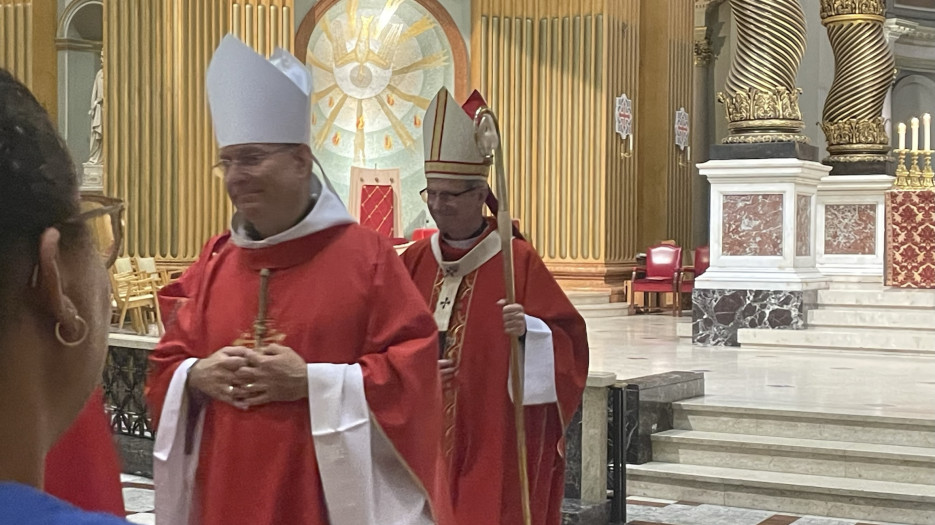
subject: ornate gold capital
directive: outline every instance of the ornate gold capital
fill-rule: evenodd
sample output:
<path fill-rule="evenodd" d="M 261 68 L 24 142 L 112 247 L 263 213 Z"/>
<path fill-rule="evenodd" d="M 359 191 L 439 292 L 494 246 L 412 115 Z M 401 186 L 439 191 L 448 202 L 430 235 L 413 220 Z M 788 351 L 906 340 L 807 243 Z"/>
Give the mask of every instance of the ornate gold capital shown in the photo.
<path fill-rule="evenodd" d="M 882 117 L 867 119 L 850 119 L 833 122 L 829 121 L 822 122 L 821 126 L 827 139 L 829 152 L 839 146 L 861 146 L 882 145 L 888 149 L 890 141 L 885 129 L 884 121 Z"/>
<path fill-rule="evenodd" d="M 872 15 L 881 17 L 885 15 L 885 0 L 821 0 L 820 17 L 823 19 L 830 17 L 849 15 Z"/>
<path fill-rule="evenodd" d="M 803 91 L 799 88 L 792 90 L 778 86 L 769 91 L 764 91 L 754 87 L 731 94 L 722 92 L 718 92 L 718 101 L 725 105 L 728 120 L 732 123 L 747 121 L 801 121 L 802 117 L 798 102 L 798 97 Z"/>

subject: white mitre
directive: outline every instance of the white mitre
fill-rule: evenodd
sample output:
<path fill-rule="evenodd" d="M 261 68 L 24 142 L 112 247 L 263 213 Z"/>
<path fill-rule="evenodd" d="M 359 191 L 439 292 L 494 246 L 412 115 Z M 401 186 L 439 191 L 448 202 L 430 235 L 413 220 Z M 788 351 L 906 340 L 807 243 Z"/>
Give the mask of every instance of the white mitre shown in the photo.
<path fill-rule="evenodd" d="M 459 106 L 448 91 L 443 86 L 428 106 L 423 122 L 424 166 L 426 178 L 486 181 L 489 170 L 490 161 L 480 153 L 475 137 L 475 128 L 473 114 L 477 107 L 486 104 L 476 90 L 465 103 L 465 107 Z"/>
<path fill-rule="evenodd" d="M 310 109 L 311 75 L 307 68 L 287 50 L 277 47 L 269 61 L 230 33 L 225 36 L 213 55 L 207 71 L 207 94 L 217 141 L 220 148 L 231 145 L 253 143 L 308 144 L 310 136 Z"/>

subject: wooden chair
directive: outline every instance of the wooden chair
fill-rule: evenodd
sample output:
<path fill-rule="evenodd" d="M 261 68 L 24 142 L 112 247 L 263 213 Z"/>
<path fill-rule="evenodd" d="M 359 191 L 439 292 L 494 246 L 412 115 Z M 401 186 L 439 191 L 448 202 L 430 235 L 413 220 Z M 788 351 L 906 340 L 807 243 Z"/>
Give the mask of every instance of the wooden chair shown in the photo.
<path fill-rule="evenodd" d="M 645 266 L 637 266 L 633 271 L 630 284 L 630 303 L 629 308 L 630 314 L 636 313 L 635 298 L 635 293 L 640 292 L 644 294 L 651 293 L 657 294 L 664 293 L 672 293 L 674 297 L 672 311 L 673 315 L 679 315 L 680 305 L 680 296 L 678 287 L 679 273 L 681 265 L 682 251 L 681 247 L 665 244 L 660 244 L 647 249 Z M 644 306 L 648 311 L 648 306 Z"/>
<path fill-rule="evenodd" d="M 138 334 L 145 336 L 148 332 L 148 324 L 147 313 L 151 312 L 154 317 L 150 319 L 156 324 L 159 335 L 163 334 L 162 320 L 157 298 L 157 279 L 132 270 L 128 272 L 118 272 L 115 265 L 114 271 L 110 273 L 112 288 L 113 304 L 117 313 L 117 328 L 122 328 L 128 313 L 131 317 L 131 325 Z"/>
<path fill-rule="evenodd" d="M 125 274 L 133 272 L 134 270 L 130 257 L 122 257 L 115 260 L 113 267 L 114 272 L 118 274 Z"/>
<path fill-rule="evenodd" d="M 160 289 L 170 282 L 169 274 L 165 270 L 157 268 L 155 258 L 149 257 L 136 257 L 135 260 L 137 270 L 142 274 L 150 277 L 156 280 L 157 288 Z"/>

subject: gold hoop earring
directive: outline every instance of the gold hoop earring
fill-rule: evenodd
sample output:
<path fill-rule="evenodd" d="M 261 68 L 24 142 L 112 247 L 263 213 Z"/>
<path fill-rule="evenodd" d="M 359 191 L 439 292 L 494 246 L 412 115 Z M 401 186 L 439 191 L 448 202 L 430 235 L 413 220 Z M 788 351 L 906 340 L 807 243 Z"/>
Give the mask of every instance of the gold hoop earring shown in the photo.
<path fill-rule="evenodd" d="M 81 337 L 75 341 L 66 341 L 61 333 L 62 323 L 58 321 L 55 326 L 55 335 L 58 342 L 67 347 L 76 347 L 83 343 L 86 339 L 89 333 L 89 328 L 87 323 L 81 316 L 76 314 L 75 319 L 81 328 Z"/>

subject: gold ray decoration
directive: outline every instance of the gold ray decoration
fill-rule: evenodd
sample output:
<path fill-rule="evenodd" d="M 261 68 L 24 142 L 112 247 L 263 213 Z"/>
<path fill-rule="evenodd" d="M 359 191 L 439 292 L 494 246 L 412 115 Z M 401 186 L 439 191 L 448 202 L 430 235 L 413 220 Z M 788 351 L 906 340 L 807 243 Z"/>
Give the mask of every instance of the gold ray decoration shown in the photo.
<path fill-rule="evenodd" d="M 378 34 L 383 32 L 384 28 L 386 28 L 390 20 L 398 8 L 403 4 L 405 0 L 387 0 L 387 1 L 381 13 L 376 31 Z"/>
<path fill-rule="evenodd" d="M 427 56 L 406 66 L 394 70 L 393 75 L 403 75 L 422 69 L 430 69 L 440 67 L 446 65 L 448 60 L 448 55 L 447 51 L 440 51 Z"/>
<path fill-rule="evenodd" d="M 313 66 L 323 70 L 327 72 L 331 72 L 333 68 L 331 65 L 326 64 L 319 59 L 313 54 L 310 52 L 307 56 L 306 61 L 307 65 Z"/>
<path fill-rule="evenodd" d="M 356 130 L 355 134 L 354 151 L 355 161 L 363 163 L 366 163 L 365 142 L 365 121 L 363 107 L 363 101 L 358 99 L 357 101 L 356 118 Z"/>
<path fill-rule="evenodd" d="M 401 42 L 405 42 L 416 37 L 422 33 L 434 27 L 434 22 L 427 16 L 423 16 L 423 17 L 407 28 L 402 34 L 400 40 Z"/>
<path fill-rule="evenodd" d="M 322 128 L 316 138 L 316 147 L 321 148 L 329 133 L 348 96 L 349 95 L 343 93 L 336 104 L 332 106 L 328 117 Z"/>
<path fill-rule="evenodd" d="M 387 90 L 400 99 L 411 103 L 426 111 L 431 101 L 428 99 L 417 95 L 406 93 L 396 86 L 392 84 L 388 84 Z"/>
<path fill-rule="evenodd" d="M 336 89 L 339 87 L 335 83 L 329 85 L 320 91 L 314 92 L 310 98 L 312 104 L 316 104 L 321 101 L 324 97 L 329 95 Z M 329 101 L 329 107 L 333 106 L 333 101 Z"/>
<path fill-rule="evenodd" d="M 400 139 L 404 147 L 407 148 L 411 146 L 415 141 L 411 135 L 402 123 L 392 111 L 381 95 L 375 98 L 379 104 L 381 108 L 388 119 L 394 131 Z"/>
<path fill-rule="evenodd" d="M 346 15 L 348 23 L 347 31 L 345 37 L 356 34 L 358 31 L 357 26 L 357 20 L 358 0 L 348 0 L 346 7 Z"/>

